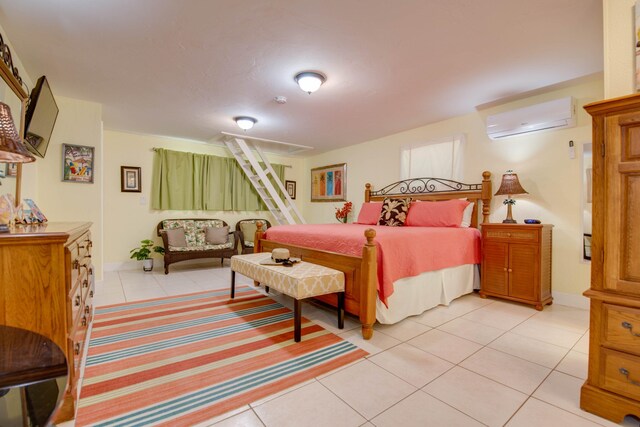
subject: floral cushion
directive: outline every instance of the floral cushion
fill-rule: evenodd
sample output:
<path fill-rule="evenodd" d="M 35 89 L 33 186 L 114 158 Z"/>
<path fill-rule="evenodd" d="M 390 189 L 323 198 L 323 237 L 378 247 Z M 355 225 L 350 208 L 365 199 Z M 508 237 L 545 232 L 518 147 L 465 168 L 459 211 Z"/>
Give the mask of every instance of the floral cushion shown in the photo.
<path fill-rule="evenodd" d="M 411 198 L 406 198 L 402 199 L 398 198 L 385 198 L 377 225 L 392 226 L 403 226 L 406 220 L 409 207 L 411 203 Z"/>
<path fill-rule="evenodd" d="M 163 229 L 169 229 L 184 228 L 185 232 L 185 239 L 187 243 L 187 247 L 196 246 L 197 244 L 196 240 L 195 227 L 195 222 L 192 220 L 164 220 L 163 223 Z"/>
<path fill-rule="evenodd" d="M 169 251 L 181 252 L 194 251 L 215 250 L 233 248 L 233 242 L 228 242 L 224 244 L 214 245 L 209 245 L 191 246 L 181 247 L 169 246 Z"/>
<path fill-rule="evenodd" d="M 214 220 L 163 220 L 163 228 L 167 229 L 184 228 L 185 232 L 185 237 L 187 244 L 187 248 L 206 246 L 205 237 L 205 227 L 222 227 L 224 224 L 222 220 L 212 219 Z M 232 244 L 232 240 L 230 242 L 226 244 Z M 203 250 L 201 249 L 192 249 L 195 250 Z"/>

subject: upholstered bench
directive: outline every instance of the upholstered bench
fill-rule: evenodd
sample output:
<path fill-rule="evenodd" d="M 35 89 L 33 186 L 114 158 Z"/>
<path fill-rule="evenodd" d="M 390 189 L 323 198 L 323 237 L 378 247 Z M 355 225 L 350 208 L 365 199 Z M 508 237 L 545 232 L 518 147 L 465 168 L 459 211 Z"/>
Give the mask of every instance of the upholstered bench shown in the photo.
<path fill-rule="evenodd" d="M 338 325 L 341 330 L 344 326 L 344 298 L 345 280 L 343 272 L 326 267 L 302 261 L 297 263 L 290 267 L 279 265 L 264 265 L 260 262 L 271 258 L 271 253 L 258 253 L 242 255 L 236 255 L 231 258 L 231 298 L 235 297 L 235 272 L 239 273 L 261 283 L 268 292 L 270 287 L 282 293 L 294 298 L 294 342 L 301 342 L 301 303 L 304 299 L 331 293 L 338 293 Z"/>

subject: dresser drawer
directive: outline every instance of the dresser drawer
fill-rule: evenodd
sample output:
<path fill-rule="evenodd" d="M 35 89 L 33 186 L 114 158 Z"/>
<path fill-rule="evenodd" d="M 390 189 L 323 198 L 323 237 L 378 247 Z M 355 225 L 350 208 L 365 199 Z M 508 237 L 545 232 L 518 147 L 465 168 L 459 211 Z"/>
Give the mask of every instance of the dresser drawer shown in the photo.
<path fill-rule="evenodd" d="M 69 246 L 69 250 L 71 254 L 72 261 L 77 259 L 78 261 L 91 256 L 92 242 L 90 233 L 86 232 Z"/>
<path fill-rule="evenodd" d="M 608 304 L 603 304 L 603 314 L 604 324 L 602 329 L 603 337 L 602 343 L 604 346 L 640 355 L 640 310 L 626 307 Z"/>
<path fill-rule="evenodd" d="M 527 230 L 517 229 L 519 230 L 499 229 L 487 229 L 484 233 L 485 239 L 491 239 L 499 241 L 503 241 L 508 242 L 508 241 L 527 242 L 539 242 L 539 234 L 537 229 Z"/>
<path fill-rule="evenodd" d="M 640 357 L 604 348 L 601 348 L 601 358 L 602 368 L 600 372 L 600 383 L 603 388 L 615 393 L 632 398 L 636 400 L 640 400 Z"/>
<path fill-rule="evenodd" d="M 71 314 L 71 322 L 68 326 L 67 330 L 73 330 L 74 326 L 78 321 L 81 312 L 84 306 L 83 289 L 79 284 L 73 288 L 69 295 L 69 303 Z"/>

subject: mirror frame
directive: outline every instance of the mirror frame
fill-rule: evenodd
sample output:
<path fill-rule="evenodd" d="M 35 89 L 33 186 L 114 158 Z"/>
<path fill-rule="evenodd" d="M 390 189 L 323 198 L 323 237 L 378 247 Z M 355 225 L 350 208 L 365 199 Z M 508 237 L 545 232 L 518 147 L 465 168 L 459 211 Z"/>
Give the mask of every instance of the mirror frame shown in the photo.
<path fill-rule="evenodd" d="M 0 74 L 5 82 L 19 99 L 21 103 L 20 121 L 19 128 L 19 134 L 22 142 L 24 143 L 23 139 L 25 122 L 26 107 L 29 96 L 27 92 L 23 87 L 21 83 L 14 75 L 11 69 L 12 65 L 11 54 L 6 44 L 2 43 L 2 57 L 0 61 Z M 23 163 L 17 163 L 17 170 L 15 194 L 15 199 L 16 207 L 20 205 L 21 198 L 22 164 Z M 7 58 L 10 65 L 6 64 Z"/>

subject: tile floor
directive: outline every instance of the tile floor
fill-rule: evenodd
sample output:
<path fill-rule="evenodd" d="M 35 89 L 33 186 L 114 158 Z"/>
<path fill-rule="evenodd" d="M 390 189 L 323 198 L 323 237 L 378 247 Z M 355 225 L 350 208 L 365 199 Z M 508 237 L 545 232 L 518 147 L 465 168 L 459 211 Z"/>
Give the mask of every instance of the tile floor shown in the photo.
<path fill-rule="evenodd" d="M 309 304 L 303 305 L 303 315 L 371 353 L 367 358 L 231 412 L 208 421 L 200 426 L 465 426 L 605 426 L 614 424 L 579 409 L 579 390 L 586 376 L 588 344 L 588 311 L 557 305 L 550 306 L 540 313 L 530 307 L 492 299 L 482 300 L 475 293 L 458 299 L 448 307 L 441 306 L 393 325 L 376 325 L 373 338 L 367 342 L 362 339 L 357 321 L 351 317 L 346 320 L 344 330 L 337 330 L 334 312 Z M 170 275 L 165 275 L 159 270 L 149 273 L 138 271 L 107 272 L 102 283 L 96 285 L 96 306 L 229 287 L 230 267 L 172 266 Z M 292 300 L 275 294 L 275 299 L 290 307 Z M 622 425 L 639 426 L 638 421 L 628 417 Z M 241 276 L 238 283 L 251 284 L 250 280 Z"/>

